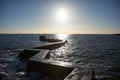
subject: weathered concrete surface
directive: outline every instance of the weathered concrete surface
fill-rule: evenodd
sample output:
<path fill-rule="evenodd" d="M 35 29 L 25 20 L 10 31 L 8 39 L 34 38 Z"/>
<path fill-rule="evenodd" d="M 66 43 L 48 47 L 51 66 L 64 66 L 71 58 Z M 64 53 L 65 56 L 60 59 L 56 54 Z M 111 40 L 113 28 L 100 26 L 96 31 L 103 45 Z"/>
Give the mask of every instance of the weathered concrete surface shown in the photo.
<path fill-rule="evenodd" d="M 38 47 L 32 48 L 35 49 L 45 49 L 50 50 L 59 48 L 64 45 L 65 45 L 66 41 L 60 41 L 62 42 L 49 43 L 45 45 Z"/>
<path fill-rule="evenodd" d="M 39 50 L 41 51 L 37 53 L 37 54 L 30 58 L 30 60 L 36 60 L 45 59 L 49 59 L 50 58 L 50 54 L 49 50 Z"/>
<path fill-rule="evenodd" d="M 95 80 L 95 79 L 94 76 L 95 78 L 94 70 L 89 67 L 84 67 L 82 68 L 76 68 L 63 80 Z"/>
<path fill-rule="evenodd" d="M 27 71 L 30 72 L 38 72 L 46 76 L 47 76 L 52 80 L 57 80 L 62 78 L 63 79 L 74 70 L 74 69 L 70 63 L 62 62 L 61 61 L 47 60 L 46 59 L 42 60 L 38 59 L 40 60 L 36 59 L 38 60 L 34 59 L 31 58 L 28 62 Z"/>

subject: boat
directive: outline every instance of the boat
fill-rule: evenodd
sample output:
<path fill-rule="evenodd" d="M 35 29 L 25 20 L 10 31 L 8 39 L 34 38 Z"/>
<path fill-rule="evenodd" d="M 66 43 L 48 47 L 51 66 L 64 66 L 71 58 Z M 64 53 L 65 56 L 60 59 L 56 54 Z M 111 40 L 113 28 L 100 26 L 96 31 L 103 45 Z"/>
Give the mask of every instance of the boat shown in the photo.
<path fill-rule="evenodd" d="M 46 38 L 46 36 L 39 36 L 39 40 L 45 42 L 57 42 L 64 41 L 59 39 L 54 39 Z"/>

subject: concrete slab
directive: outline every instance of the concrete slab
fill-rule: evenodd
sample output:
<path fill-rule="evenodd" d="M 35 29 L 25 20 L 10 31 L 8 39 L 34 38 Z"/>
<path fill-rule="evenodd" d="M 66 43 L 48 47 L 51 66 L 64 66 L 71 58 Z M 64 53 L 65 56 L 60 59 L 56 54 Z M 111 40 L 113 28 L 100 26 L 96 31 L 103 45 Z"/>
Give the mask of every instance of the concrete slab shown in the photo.
<path fill-rule="evenodd" d="M 45 59 L 49 59 L 50 58 L 50 54 L 49 50 L 39 50 L 41 51 L 37 53 L 37 54 L 30 58 L 30 60 L 38 60 Z"/>
<path fill-rule="evenodd" d="M 85 67 L 83 68 L 76 68 L 63 80 L 95 80 L 95 74 L 93 69 L 89 67 Z"/>
<path fill-rule="evenodd" d="M 66 41 L 60 41 L 62 42 L 49 43 L 45 45 L 38 47 L 32 48 L 35 49 L 45 49 L 50 50 L 59 48 L 64 45 L 65 45 Z"/>
<path fill-rule="evenodd" d="M 47 54 L 49 51 L 50 50 L 46 50 L 34 49 L 27 49 L 29 50 L 24 50 L 17 56 L 25 59 L 28 59 L 32 57 L 35 58 L 32 56 L 39 55 L 38 57 L 41 58 L 45 58 L 45 54 L 46 56 Z M 37 56 L 36 57 L 37 59 Z"/>
<path fill-rule="evenodd" d="M 73 67 L 70 63 L 58 61 L 45 59 L 39 60 L 41 59 L 33 59 L 31 58 L 28 62 L 27 71 L 30 72 L 37 72 L 41 73 L 41 74 L 46 76 L 50 78 L 51 80 L 55 80 L 62 79 L 62 80 L 75 69 Z"/>
<path fill-rule="evenodd" d="M 31 58 L 33 56 L 39 52 L 40 52 L 40 50 L 30 49 L 26 49 L 28 50 L 24 50 L 17 56 L 19 57 L 27 59 Z"/>

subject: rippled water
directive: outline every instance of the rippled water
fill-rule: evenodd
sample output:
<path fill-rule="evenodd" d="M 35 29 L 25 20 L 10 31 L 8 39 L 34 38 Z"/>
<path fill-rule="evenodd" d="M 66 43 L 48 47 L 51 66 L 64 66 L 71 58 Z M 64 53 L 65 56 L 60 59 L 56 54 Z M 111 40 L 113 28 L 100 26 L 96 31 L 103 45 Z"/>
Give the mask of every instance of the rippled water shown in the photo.
<path fill-rule="evenodd" d="M 119 80 L 120 76 L 120 36 L 110 35 L 88 35 L 82 34 L 80 35 L 67 35 L 67 37 L 65 38 L 68 42 L 62 47 L 58 49 L 54 50 L 51 51 L 51 58 L 55 60 L 73 63 L 75 67 L 78 67 L 88 65 L 95 69 L 95 75 L 97 80 Z M 23 49 L 29 49 L 46 43 L 44 42 L 40 42 L 39 39 L 39 35 L 37 34 L 32 34 L 26 35 L 28 34 L 17 35 L 19 34 L 14 35 L 10 35 L 6 34 L 7 35 L 0 35 L 0 74 L 5 74 L 10 79 L 12 78 L 17 79 L 21 79 L 26 80 L 24 79 L 33 80 L 33 78 L 37 80 L 38 77 L 36 73 L 32 73 L 32 75 L 35 74 L 32 78 L 31 73 L 25 73 L 26 65 L 21 65 L 27 63 L 21 59 L 18 59 L 17 56 Z M 56 37 L 56 35 L 45 35 L 48 37 Z M 44 78 L 44 80 L 46 80 L 49 78 Z M 14 64 L 16 65 L 17 63 L 17 66 L 14 66 Z M 40 74 L 39 77 L 40 79 Z M 1 75 L 0 76 L 1 78 Z"/>

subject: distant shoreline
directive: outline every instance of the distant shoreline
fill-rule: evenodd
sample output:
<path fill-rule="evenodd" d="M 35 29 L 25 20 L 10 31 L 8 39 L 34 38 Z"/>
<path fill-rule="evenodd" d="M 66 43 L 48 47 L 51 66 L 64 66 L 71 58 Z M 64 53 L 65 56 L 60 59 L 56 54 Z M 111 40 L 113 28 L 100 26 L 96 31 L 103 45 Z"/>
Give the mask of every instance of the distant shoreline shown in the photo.
<path fill-rule="evenodd" d="M 120 35 L 120 34 L 113 34 L 116 35 Z"/>

